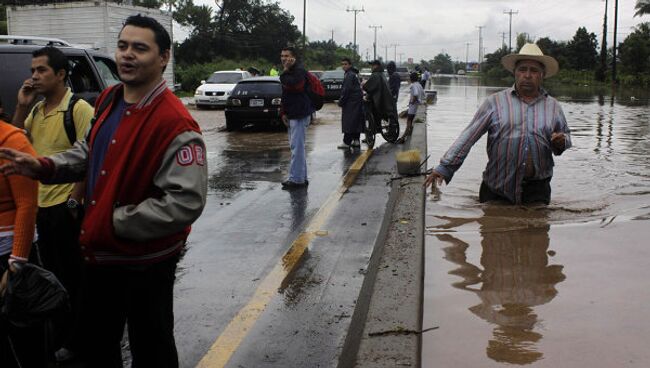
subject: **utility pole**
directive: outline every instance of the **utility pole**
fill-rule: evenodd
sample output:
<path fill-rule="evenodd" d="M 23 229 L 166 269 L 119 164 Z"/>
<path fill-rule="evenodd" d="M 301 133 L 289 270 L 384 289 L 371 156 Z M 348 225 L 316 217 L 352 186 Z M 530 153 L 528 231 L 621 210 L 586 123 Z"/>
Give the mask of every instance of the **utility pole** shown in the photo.
<path fill-rule="evenodd" d="M 369 28 L 374 29 L 374 44 L 373 42 L 374 55 L 373 59 L 376 60 L 377 58 L 377 29 L 382 29 L 382 26 L 380 25 L 370 25 Z"/>
<path fill-rule="evenodd" d="M 354 14 L 354 39 L 353 43 L 354 47 L 354 51 L 358 54 L 356 39 L 357 19 L 357 14 L 361 12 L 365 12 L 364 8 L 358 9 L 354 7 L 352 8 L 349 7 L 345 10 L 348 12 L 353 12 Z"/>
<path fill-rule="evenodd" d="M 306 43 L 306 0 L 303 0 L 304 11 L 303 12 L 303 32 L 302 49 L 303 55 L 306 49 L 305 47 Z"/>
<path fill-rule="evenodd" d="M 402 65 L 402 56 L 405 54 L 403 53 L 399 53 L 400 61 L 400 65 Z"/>
<path fill-rule="evenodd" d="M 502 32 L 498 33 L 502 36 L 502 47 L 506 46 L 505 45 L 505 35 L 508 33 L 506 32 Z"/>
<path fill-rule="evenodd" d="M 388 48 L 390 47 L 389 45 L 386 45 L 384 46 L 385 50 L 385 62 L 389 61 L 388 60 Z"/>
<path fill-rule="evenodd" d="M 469 46 L 472 44 L 468 42 L 466 42 L 466 51 L 465 66 L 465 70 L 469 69 L 468 68 L 468 60 Z"/>
<path fill-rule="evenodd" d="M 518 14 L 518 11 L 513 11 L 511 8 L 510 11 L 504 11 L 504 14 L 508 14 L 509 16 L 509 39 L 508 52 L 511 53 L 512 51 L 511 43 L 512 39 L 512 15 L 514 14 Z"/>
<path fill-rule="evenodd" d="M 600 54 L 600 65 L 596 72 L 596 79 L 600 81 L 605 81 L 607 66 L 607 40 L 606 42 L 607 34 L 607 18 L 608 4 L 608 0 L 605 0 L 605 8 L 603 26 L 603 31 L 601 47 Z"/>
<path fill-rule="evenodd" d="M 334 29 L 332 29 L 331 32 L 331 42 L 334 43 Z"/>
<path fill-rule="evenodd" d="M 394 47 L 394 60 L 396 63 L 397 59 L 397 46 L 399 46 L 399 44 L 392 44 L 388 46 L 390 47 Z"/>
<path fill-rule="evenodd" d="M 479 73 L 481 71 L 482 57 L 483 48 L 482 41 L 483 43 L 482 33 L 482 29 L 486 27 L 484 26 L 476 26 L 477 29 L 478 27 L 479 33 L 479 46 L 478 57 L 478 69 Z"/>
<path fill-rule="evenodd" d="M 612 77 L 612 85 L 614 88 L 617 84 L 616 68 L 617 64 L 617 31 L 618 9 L 618 0 L 615 0 L 615 6 L 613 38 L 613 54 Z"/>

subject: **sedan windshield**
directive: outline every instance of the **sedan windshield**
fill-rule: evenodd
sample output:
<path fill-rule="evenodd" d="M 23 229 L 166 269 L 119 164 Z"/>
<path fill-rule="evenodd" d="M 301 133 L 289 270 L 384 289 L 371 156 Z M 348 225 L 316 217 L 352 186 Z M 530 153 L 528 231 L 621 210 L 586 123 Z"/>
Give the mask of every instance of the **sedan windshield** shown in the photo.
<path fill-rule="evenodd" d="M 241 73 L 215 73 L 205 82 L 208 84 L 235 84 L 242 79 Z"/>
<path fill-rule="evenodd" d="M 281 84 L 274 82 L 259 82 L 253 83 L 250 82 L 246 83 L 239 83 L 235 88 L 232 93 L 233 96 L 263 95 L 281 96 L 282 92 Z"/>
<path fill-rule="evenodd" d="M 324 80 L 325 79 L 343 79 L 344 77 L 344 72 L 340 70 L 335 70 L 337 71 L 327 71 L 323 73 L 320 79 Z"/>

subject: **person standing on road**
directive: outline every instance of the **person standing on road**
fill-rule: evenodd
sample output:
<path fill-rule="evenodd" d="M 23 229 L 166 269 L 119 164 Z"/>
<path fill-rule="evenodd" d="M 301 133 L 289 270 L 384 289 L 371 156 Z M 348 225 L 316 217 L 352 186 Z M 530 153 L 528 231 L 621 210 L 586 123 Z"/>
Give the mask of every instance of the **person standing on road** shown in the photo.
<path fill-rule="evenodd" d="M 307 84 L 307 72 L 299 61 L 296 50 L 292 47 L 284 47 L 281 52 L 281 59 L 283 70 L 280 79 L 282 86 L 282 120 L 288 128 L 289 141 L 291 154 L 288 179 L 282 182 L 282 188 L 288 190 L 307 186 L 308 184 L 305 139 L 306 141 L 306 131 L 311 119 L 311 115 L 314 111 L 311 101 L 306 92 Z"/>
<path fill-rule="evenodd" d="M 403 135 L 403 136 L 398 139 L 396 143 L 400 144 L 405 143 L 406 139 L 410 137 L 412 133 L 413 129 L 413 122 L 415 117 L 417 113 L 418 107 L 423 103 L 425 99 L 424 90 L 420 83 L 418 83 L 418 77 L 417 73 L 411 73 L 410 76 L 409 98 L 409 102 L 407 114 L 407 126 Z"/>
<path fill-rule="evenodd" d="M 542 87 L 543 79 L 555 75 L 559 69 L 557 61 L 552 57 L 544 55 L 537 45 L 530 43 L 523 45 L 518 54 L 505 55 L 501 60 L 502 65 L 516 77 L 514 86 L 489 96 L 477 112 L 469 125 L 442 158 L 439 164 L 425 180 L 425 185 L 440 184 L 444 180 L 448 183 L 462 164 L 470 149 L 483 134 L 488 133 L 487 149 L 489 160 L 483 176 L 479 197 L 480 202 L 499 200 L 517 204 L 540 203 L 549 204 L 551 193 L 550 183 L 553 173 L 554 164 L 552 155 L 560 155 L 571 146 L 570 131 L 561 107 L 556 99 L 550 96 Z"/>
<path fill-rule="evenodd" d="M 396 71 L 396 66 L 395 62 L 391 61 L 387 63 L 387 71 L 389 76 L 388 83 L 391 95 L 392 95 L 395 103 L 397 102 L 401 83 L 401 79 L 399 75 Z M 395 110 L 397 113 L 397 109 L 395 105 Z"/>
<path fill-rule="evenodd" d="M 93 107 L 73 94 L 70 88 L 66 86 L 66 81 L 69 77 L 69 61 L 62 51 L 54 47 L 44 47 L 33 52 L 31 66 L 32 76 L 24 82 L 18 93 L 16 110 L 13 120 L 13 124 L 26 130 L 32 138 L 34 148 L 39 156 L 47 156 L 63 152 L 71 148 L 76 141 L 85 139 L 93 114 Z M 83 184 L 66 183 L 51 185 L 39 184 L 39 206 L 37 218 L 38 250 L 43 267 L 53 272 L 69 293 L 71 302 L 71 312 L 61 319 L 54 320 L 56 359 L 62 361 L 70 359 L 78 346 L 79 311 L 80 305 L 79 293 L 82 263 L 78 242 L 80 223 L 80 205 L 83 195 Z M 44 98 L 30 109 L 38 95 Z"/>
<path fill-rule="evenodd" d="M 278 76 L 279 74 L 279 73 L 275 65 L 273 65 L 270 70 L 269 72 L 269 76 Z"/>
<path fill-rule="evenodd" d="M 421 75 L 420 83 L 423 89 L 425 89 L 428 81 L 429 81 L 430 77 L 430 73 L 427 67 L 426 68 L 425 66 L 424 71 Z"/>
<path fill-rule="evenodd" d="M 115 56 L 121 83 L 102 92 L 97 101 L 96 119 L 85 141 L 78 141 L 72 149 L 54 156 L 35 158 L 11 149 L 0 148 L 0 157 L 11 161 L 0 166 L 1 173 L 26 175 L 50 183 L 68 182 L 86 178 L 86 213 L 81 227 L 80 245 L 87 267 L 83 292 L 84 330 L 84 346 L 82 351 L 88 367 L 122 367 L 121 340 L 127 320 L 130 346 L 134 367 L 178 367 L 179 363 L 174 338 L 173 293 L 176 265 L 190 231 L 190 226 L 200 215 L 205 205 L 207 190 L 207 172 L 205 148 L 200 129 L 182 103 L 167 87 L 162 75 L 169 61 L 171 42 L 168 32 L 153 18 L 138 15 L 127 18 L 119 34 Z"/>
<path fill-rule="evenodd" d="M 348 58 L 342 58 L 341 65 L 345 73 L 341 94 L 338 104 L 342 109 L 342 132 L 344 133 L 343 142 L 337 147 L 341 149 L 348 149 L 352 147 L 360 147 L 360 134 L 363 130 L 364 119 L 363 112 L 363 94 L 361 88 L 360 82 L 350 59 Z"/>
<path fill-rule="evenodd" d="M 375 60 L 368 63 L 372 66 L 372 73 L 368 80 L 363 84 L 362 89 L 368 94 L 368 98 L 372 101 L 372 106 L 374 110 L 373 114 L 376 118 L 388 121 L 392 124 L 398 124 L 395 106 L 394 99 L 389 88 L 388 83 L 384 75 L 384 70 L 380 61 L 379 60 Z"/>
<path fill-rule="evenodd" d="M 4 295 L 9 271 L 13 274 L 19 273 L 28 259 L 32 245 L 35 227 L 37 207 L 38 183 L 28 178 L 20 176 L 6 176 L 0 173 L 0 278 L 0 300 Z M 42 325 L 23 328 L 14 326 L 7 323 L 0 323 L 0 366 L 4 368 L 31 367 L 45 367 L 48 363 L 45 350 L 44 329 Z M 9 147 L 29 155 L 37 155 L 23 131 L 8 123 L 8 117 L 4 116 L 0 100 L 0 147 Z M 0 165 L 4 160 L 0 159 Z"/>

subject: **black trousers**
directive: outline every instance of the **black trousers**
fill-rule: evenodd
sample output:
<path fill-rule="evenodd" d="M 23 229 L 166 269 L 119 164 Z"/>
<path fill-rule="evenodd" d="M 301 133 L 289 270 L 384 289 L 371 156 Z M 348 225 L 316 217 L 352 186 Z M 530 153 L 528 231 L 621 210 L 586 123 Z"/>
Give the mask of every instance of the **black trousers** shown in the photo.
<path fill-rule="evenodd" d="M 551 188 L 550 184 L 551 178 L 540 180 L 525 180 L 522 184 L 522 203 L 525 204 L 542 203 L 548 205 L 550 202 L 551 192 Z M 482 203 L 489 201 L 504 201 L 511 202 L 510 200 L 496 193 L 489 189 L 485 182 L 482 182 L 480 187 L 479 196 L 479 201 Z"/>
<path fill-rule="evenodd" d="M 344 133 L 343 142 L 348 145 L 351 145 L 352 141 L 355 140 L 359 140 L 360 138 L 360 133 Z"/>
<path fill-rule="evenodd" d="M 178 368 L 178 357 L 173 332 L 174 323 L 173 310 L 173 289 L 176 267 L 179 257 L 175 256 L 156 264 L 141 266 L 121 266 L 87 265 L 84 289 L 83 318 L 84 322 L 83 335 L 83 357 L 89 367 L 97 368 L 122 367 L 121 342 L 126 323 L 127 327 L 133 368 Z"/>
<path fill-rule="evenodd" d="M 44 323 L 24 328 L 19 328 L 11 325 L 6 321 L 0 319 L 0 367 L 5 368 L 42 368 L 47 366 L 48 358 L 46 343 L 46 329 Z M 9 254 L 0 256 L 0 276 L 4 274 L 6 270 Z"/>
<path fill-rule="evenodd" d="M 75 218 L 64 203 L 49 207 L 39 207 L 37 216 L 38 250 L 42 266 L 53 273 L 67 290 L 71 301 L 71 310 L 63 316 L 54 320 L 54 351 L 62 346 L 75 351 L 79 346 L 78 333 L 80 326 L 80 305 L 81 301 L 80 288 L 82 277 L 82 260 L 78 242 L 80 227 L 80 219 Z"/>

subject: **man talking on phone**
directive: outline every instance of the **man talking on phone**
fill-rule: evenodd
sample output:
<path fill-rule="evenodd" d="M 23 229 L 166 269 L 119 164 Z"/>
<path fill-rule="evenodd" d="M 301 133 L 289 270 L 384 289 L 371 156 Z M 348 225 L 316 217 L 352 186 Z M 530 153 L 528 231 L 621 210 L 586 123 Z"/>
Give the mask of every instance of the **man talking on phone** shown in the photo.
<path fill-rule="evenodd" d="M 281 60 L 283 68 L 280 78 L 282 85 L 282 120 L 288 128 L 291 157 L 288 179 L 281 183 L 284 190 L 289 190 L 308 186 L 306 155 L 305 145 L 306 133 L 313 111 L 312 103 L 306 92 L 307 72 L 299 61 L 296 50 L 292 47 L 284 47 L 281 52 Z"/>

